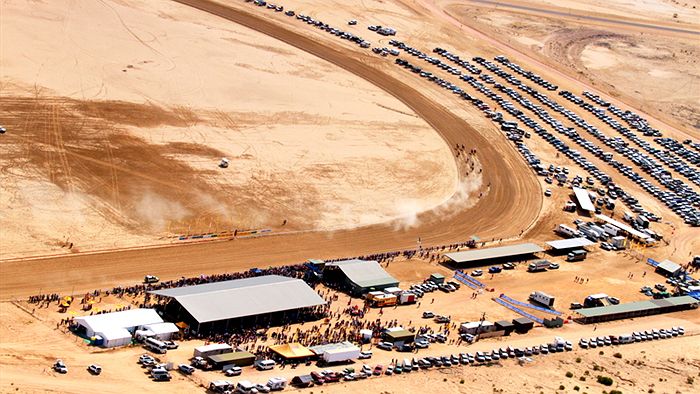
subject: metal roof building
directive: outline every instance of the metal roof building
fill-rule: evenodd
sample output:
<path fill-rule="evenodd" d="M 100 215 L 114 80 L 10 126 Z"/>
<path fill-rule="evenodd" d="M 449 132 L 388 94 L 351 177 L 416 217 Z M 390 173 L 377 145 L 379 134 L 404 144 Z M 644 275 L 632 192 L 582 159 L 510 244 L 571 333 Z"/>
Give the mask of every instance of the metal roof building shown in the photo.
<path fill-rule="evenodd" d="M 663 299 L 642 301 L 608 306 L 582 309 L 576 310 L 581 317 L 576 320 L 584 324 L 596 323 L 600 322 L 645 316 L 698 308 L 700 301 L 690 296 L 682 296 Z"/>
<path fill-rule="evenodd" d="M 658 264 L 656 268 L 656 272 L 660 273 L 666 276 L 675 276 L 681 271 L 682 267 L 678 264 L 667 259 Z"/>
<path fill-rule="evenodd" d="M 374 290 L 382 290 L 391 287 L 398 287 L 399 281 L 391 276 L 381 267 L 377 261 L 353 259 L 326 263 L 324 270 L 324 279 L 329 282 L 340 284 L 357 296 Z"/>
<path fill-rule="evenodd" d="M 590 212 L 594 212 L 595 208 L 591 200 L 587 190 L 578 187 L 574 187 L 573 190 L 577 200 L 582 210 Z"/>
<path fill-rule="evenodd" d="M 562 250 L 578 248 L 594 245 L 595 243 L 583 237 L 579 238 L 575 238 L 560 240 L 549 241 L 545 243 L 552 248 L 558 250 Z"/>
<path fill-rule="evenodd" d="M 544 251 L 541 247 L 533 243 L 514 244 L 513 245 L 464 251 L 460 252 L 447 253 L 444 255 L 454 262 L 459 264 L 470 263 L 474 263 L 489 259 L 494 259 L 509 258 L 537 253 Z"/>
<path fill-rule="evenodd" d="M 223 326 L 227 328 L 231 320 L 245 318 L 248 323 L 253 322 L 262 315 L 267 315 L 291 312 L 327 304 L 322 298 L 302 280 L 275 275 L 257 277 L 153 291 L 151 293 L 158 296 L 171 298 L 170 311 L 199 326 L 205 323 L 212 323 L 210 326 Z M 183 317 L 182 311 L 187 312 Z"/>

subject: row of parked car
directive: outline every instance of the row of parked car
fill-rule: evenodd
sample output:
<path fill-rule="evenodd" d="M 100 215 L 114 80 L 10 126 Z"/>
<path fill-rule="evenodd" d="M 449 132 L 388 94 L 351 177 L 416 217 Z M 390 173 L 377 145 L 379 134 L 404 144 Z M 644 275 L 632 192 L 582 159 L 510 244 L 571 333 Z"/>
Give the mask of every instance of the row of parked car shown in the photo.
<path fill-rule="evenodd" d="M 296 19 L 300 21 L 316 27 L 338 37 L 355 43 L 364 48 L 368 48 L 371 46 L 370 42 L 355 34 L 333 27 L 326 23 L 303 14 L 297 14 L 292 10 L 287 10 L 284 14 L 290 17 L 296 16 Z M 284 6 L 269 3 L 264 0 L 246 0 L 246 2 L 253 2 L 254 4 L 262 7 L 265 6 L 269 9 L 279 12 L 284 11 Z M 355 25 L 357 21 L 350 21 L 348 25 Z"/>
<path fill-rule="evenodd" d="M 602 107 L 596 107 L 582 100 L 581 107 L 594 114 L 605 123 L 622 134 L 637 145 L 654 156 L 666 165 L 675 171 L 683 175 L 697 185 L 700 185 L 700 175 L 668 146 L 659 143 L 659 140 L 669 141 L 673 139 L 666 139 L 660 138 L 661 134 L 658 130 L 650 128 L 644 119 L 639 118 L 637 115 L 629 111 L 624 112 L 620 109 L 609 103 L 604 101 L 598 96 L 584 90 L 582 95 Z M 635 129 L 647 136 L 655 136 L 654 141 L 666 149 L 660 149 L 655 147 L 650 143 L 642 139 L 631 130 L 621 124 L 611 117 L 607 112 L 611 113 Z M 694 152 L 686 150 L 683 146 L 676 141 L 675 147 L 685 151 L 691 153 L 691 156 L 696 156 L 696 160 L 694 164 L 700 164 L 700 155 L 694 155 Z"/>
<path fill-rule="evenodd" d="M 580 145 L 602 159 L 608 161 L 612 159 L 612 155 L 604 151 L 593 143 L 582 138 L 573 127 L 567 127 L 553 117 L 544 109 L 528 100 L 511 88 L 495 83 L 495 87 L 515 99 L 522 105 L 533 112 L 557 131 L 568 136 Z M 578 124 L 584 124 L 582 118 L 547 97 L 533 88 L 526 85 L 513 76 L 501 69 L 496 65 L 481 58 L 473 58 L 479 63 L 518 88 L 534 97 L 546 105 Z M 611 178 L 596 167 L 577 152 L 569 150 L 564 144 L 554 137 L 536 128 L 535 131 L 575 161 L 604 184 L 609 183 Z M 651 214 L 643 210 L 641 206 L 637 206 L 638 201 L 620 189 L 620 194 L 624 202 L 637 212 L 643 212 Z M 534 129 L 532 124 L 525 121 L 527 125 Z"/>
<path fill-rule="evenodd" d="M 578 346 L 584 349 L 617 345 L 626 344 L 651 340 L 666 339 L 684 335 L 685 331 L 683 327 L 673 327 L 670 329 L 654 329 L 642 331 L 636 331 L 629 334 L 602 336 L 587 338 L 581 338 Z"/>
<path fill-rule="evenodd" d="M 670 172 L 654 159 L 635 148 L 630 147 L 628 143 L 620 137 L 611 138 L 605 135 L 594 126 L 586 122 L 579 115 L 569 117 L 580 126 L 620 154 L 626 157 L 644 171 L 649 174 L 670 191 L 665 191 L 650 182 L 638 173 L 631 167 L 613 159 L 606 160 L 623 174 L 639 185 L 653 196 L 668 206 L 689 224 L 693 224 L 700 219 L 700 213 L 695 207 L 700 206 L 700 195 L 680 179 L 672 177 Z M 638 137 L 608 116 L 602 108 L 595 109 L 579 97 L 570 92 L 564 91 L 558 93 L 563 97 L 587 110 L 624 135 L 628 138 L 649 151 L 656 152 L 650 144 Z"/>

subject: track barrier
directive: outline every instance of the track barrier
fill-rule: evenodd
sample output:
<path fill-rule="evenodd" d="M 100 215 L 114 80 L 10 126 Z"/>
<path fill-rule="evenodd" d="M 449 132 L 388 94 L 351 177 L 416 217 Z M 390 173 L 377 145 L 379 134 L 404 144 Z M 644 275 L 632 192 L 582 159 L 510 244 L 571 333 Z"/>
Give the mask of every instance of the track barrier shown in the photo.
<path fill-rule="evenodd" d="M 562 315 L 563 313 L 555 310 L 537 306 L 529 303 L 527 303 L 511 298 L 504 294 L 502 294 L 498 297 L 511 304 L 540 311 L 546 313 L 552 314 L 558 316 Z"/>

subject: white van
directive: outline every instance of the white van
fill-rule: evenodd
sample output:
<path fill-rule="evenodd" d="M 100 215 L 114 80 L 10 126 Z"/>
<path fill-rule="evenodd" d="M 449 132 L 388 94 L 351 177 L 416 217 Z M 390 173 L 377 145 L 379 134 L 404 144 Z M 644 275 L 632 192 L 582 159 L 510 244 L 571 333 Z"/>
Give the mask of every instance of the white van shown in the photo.
<path fill-rule="evenodd" d="M 268 360 L 259 360 L 255 362 L 255 367 L 259 370 L 270 370 L 274 368 L 276 364 L 275 361 L 267 359 Z"/>
<path fill-rule="evenodd" d="M 159 340 L 152 338 L 147 338 L 144 342 L 144 347 L 152 351 L 157 353 L 164 354 L 166 353 L 168 349 L 167 345 L 163 342 Z"/>

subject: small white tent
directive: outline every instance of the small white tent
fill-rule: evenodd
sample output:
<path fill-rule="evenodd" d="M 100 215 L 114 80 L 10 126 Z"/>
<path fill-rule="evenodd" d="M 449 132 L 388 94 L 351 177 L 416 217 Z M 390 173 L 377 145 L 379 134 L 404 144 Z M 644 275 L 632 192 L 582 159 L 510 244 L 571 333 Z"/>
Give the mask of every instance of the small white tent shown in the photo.
<path fill-rule="evenodd" d="M 102 338 L 102 342 L 101 346 L 106 348 L 122 346 L 127 345 L 131 343 L 132 337 L 130 332 L 124 328 L 109 328 L 104 330 L 97 333 L 97 337 L 98 336 Z"/>

